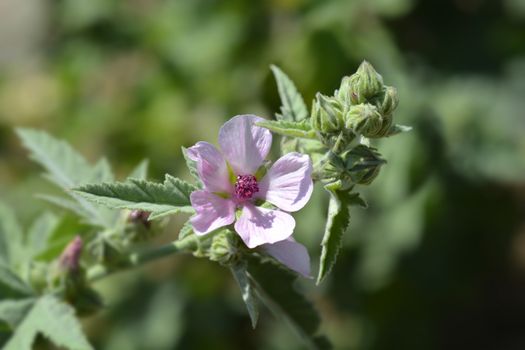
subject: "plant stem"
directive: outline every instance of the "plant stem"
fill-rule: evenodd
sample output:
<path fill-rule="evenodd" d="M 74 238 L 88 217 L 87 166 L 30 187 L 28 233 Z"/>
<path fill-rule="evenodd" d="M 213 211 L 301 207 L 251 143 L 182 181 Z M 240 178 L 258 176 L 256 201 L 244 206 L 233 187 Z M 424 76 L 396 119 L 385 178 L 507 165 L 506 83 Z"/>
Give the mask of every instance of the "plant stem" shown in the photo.
<path fill-rule="evenodd" d="M 103 278 L 113 273 L 128 269 L 134 267 L 140 266 L 151 261 L 166 257 L 173 254 L 187 252 L 195 251 L 199 245 L 197 237 L 192 235 L 180 240 L 174 241 L 168 244 L 141 252 L 134 253 L 130 255 L 125 265 L 117 268 L 111 268 L 102 264 L 95 265 L 89 268 L 87 272 L 87 281 L 94 282 Z"/>

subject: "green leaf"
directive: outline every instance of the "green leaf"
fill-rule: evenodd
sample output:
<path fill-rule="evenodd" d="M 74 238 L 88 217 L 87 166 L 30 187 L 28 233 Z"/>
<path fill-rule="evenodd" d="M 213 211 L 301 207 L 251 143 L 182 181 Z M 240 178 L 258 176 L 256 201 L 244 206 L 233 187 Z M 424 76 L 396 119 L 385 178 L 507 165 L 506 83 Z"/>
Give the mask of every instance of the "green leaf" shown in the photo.
<path fill-rule="evenodd" d="M 186 164 L 187 167 L 192 177 L 196 180 L 198 188 L 202 188 L 202 184 L 198 173 L 197 168 L 196 162 L 189 158 L 187 148 L 183 147 L 181 147 L 183 156 L 185 160 Z"/>
<path fill-rule="evenodd" d="M 36 194 L 35 197 L 46 201 L 57 206 L 70 211 L 76 214 L 81 217 L 87 218 L 90 216 L 90 212 L 85 210 L 79 203 L 73 200 L 66 198 L 52 195 L 42 194 Z"/>
<path fill-rule="evenodd" d="M 92 168 L 84 157 L 78 153 L 66 142 L 57 140 L 45 132 L 28 129 L 20 128 L 17 132 L 25 147 L 31 152 L 30 157 L 35 161 L 43 166 L 48 172 L 48 178 L 63 188 L 71 188 L 80 184 L 91 177 L 92 172 Z"/>
<path fill-rule="evenodd" d="M 35 302 L 35 298 L 26 298 L 28 299 L 14 300 L 6 300 L 0 301 L 0 319 L 8 324 L 11 329 L 14 329 L 24 318 Z"/>
<path fill-rule="evenodd" d="M 412 127 L 398 124 L 394 124 L 389 130 L 386 136 L 388 137 L 389 136 L 398 135 L 396 134 L 407 132 L 412 130 Z"/>
<path fill-rule="evenodd" d="M 167 215 L 181 212 L 192 213 L 193 209 L 190 202 L 189 196 L 196 188 L 192 185 L 184 181 L 166 174 L 165 183 L 156 183 L 144 180 L 130 179 L 125 182 L 118 182 L 86 185 L 75 189 L 77 193 L 90 201 L 107 206 L 111 208 L 119 209 L 142 210 L 151 212 L 149 219 L 152 220 Z"/>
<path fill-rule="evenodd" d="M 316 135 L 315 131 L 308 120 L 303 120 L 298 122 L 294 121 L 282 120 L 274 121 L 265 120 L 256 123 L 257 125 L 268 129 L 273 132 L 284 136 L 301 138 L 312 139 L 316 139 Z"/>
<path fill-rule="evenodd" d="M 76 217 L 70 216 L 65 216 L 60 218 L 59 222 L 54 226 L 48 237 L 45 248 L 32 257 L 35 260 L 49 262 L 59 257 L 59 256 L 67 245 L 79 232 L 85 232 L 90 228 L 85 225 L 82 225 Z"/>
<path fill-rule="evenodd" d="M 48 242 L 52 234 L 58 225 L 60 221 L 55 215 L 49 212 L 45 212 L 34 221 L 28 232 L 26 243 L 31 251 L 31 255 L 35 256 L 44 251 L 47 247 Z"/>
<path fill-rule="evenodd" d="M 23 255 L 23 249 L 22 245 L 23 237 L 23 232 L 13 210 L 8 206 L 0 202 L 0 263 L 7 265 L 14 266 Z"/>
<path fill-rule="evenodd" d="M 103 157 L 97 162 L 91 170 L 91 175 L 88 179 L 84 181 L 85 183 L 108 182 L 114 181 L 114 176 L 109 163 L 106 158 Z"/>
<path fill-rule="evenodd" d="M 321 283 L 322 281 L 330 271 L 335 263 L 338 254 L 342 244 L 342 238 L 350 223 L 350 205 L 358 205 L 363 207 L 367 206 L 366 202 L 362 199 L 358 193 L 352 193 L 348 191 L 329 191 L 330 195 L 328 214 L 324 236 L 322 242 L 322 251 L 320 261 L 320 266 L 317 280 L 317 284 Z"/>
<path fill-rule="evenodd" d="M 356 192 L 352 193 L 351 192 L 351 196 L 349 205 L 354 206 L 358 206 L 364 209 L 368 208 L 368 204 L 364 198 L 362 198 L 360 194 Z"/>
<path fill-rule="evenodd" d="M 231 270 L 239 286 L 243 300 L 246 306 L 251 320 L 252 326 L 255 330 L 259 315 L 259 311 L 257 298 L 254 286 L 248 275 L 247 270 L 246 264 L 237 264 L 233 266 L 232 265 Z"/>
<path fill-rule="evenodd" d="M 304 296 L 295 289 L 294 284 L 297 277 L 294 273 L 281 268 L 274 263 L 270 262 L 262 262 L 255 258 L 248 259 L 248 271 L 253 282 L 256 288 L 257 294 L 264 303 L 277 317 L 281 318 L 288 323 L 297 335 L 305 344 L 309 349 L 327 349 L 332 348 L 326 338 L 316 334 L 320 325 L 320 318 L 317 312 L 313 306 Z"/>
<path fill-rule="evenodd" d="M 3 350 L 31 350 L 33 342 L 38 334 L 41 334 L 52 341 L 56 346 L 66 348 L 72 350 L 92 350 L 93 348 L 88 342 L 81 328 L 79 323 L 75 317 L 73 308 L 62 302 L 52 295 L 46 295 L 37 300 L 33 308 L 32 308 L 16 330 L 13 336 L 8 342 Z"/>
<path fill-rule="evenodd" d="M 32 289 L 11 270 L 6 266 L 0 264 L 0 300 L 21 298 L 30 296 L 34 295 Z"/>
<path fill-rule="evenodd" d="M 146 180 L 147 179 L 147 175 L 149 163 L 150 162 L 146 159 L 145 159 L 139 163 L 132 171 L 128 177 L 129 178 L 142 180 Z"/>
<path fill-rule="evenodd" d="M 300 121 L 308 118 L 309 114 L 306 106 L 302 97 L 298 91 L 295 85 L 291 80 L 281 69 L 274 65 L 271 65 L 271 69 L 274 75 L 277 85 L 282 105 L 281 108 L 281 114 L 276 114 L 276 118 L 279 120 L 294 121 Z"/>
<path fill-rule="evenodd" d="M 104 208 L 99 208 L 88 202 L 84 199 L 68 191 L 73 187 L 102 179 L 112 179 L 113 176 L 106 160 L 102 159 L 92 168 L 85 158 L 77 152 L 67 143 L 54 138 L 45 132 L 21 128 L 16 130 L 24 145 L 30 152 L 30 157 L 35 161 L 43 166 L 47 172 L 46 177 L 51 181 L 66 191 L 79 205 L 72 207 L 67 207 L 83 217 L 90 223 L 97 226 L 108 227 L 112 227 L 116 219 L 115 215 Z M 62 205 L 67 203 L 62 201 Z"/>

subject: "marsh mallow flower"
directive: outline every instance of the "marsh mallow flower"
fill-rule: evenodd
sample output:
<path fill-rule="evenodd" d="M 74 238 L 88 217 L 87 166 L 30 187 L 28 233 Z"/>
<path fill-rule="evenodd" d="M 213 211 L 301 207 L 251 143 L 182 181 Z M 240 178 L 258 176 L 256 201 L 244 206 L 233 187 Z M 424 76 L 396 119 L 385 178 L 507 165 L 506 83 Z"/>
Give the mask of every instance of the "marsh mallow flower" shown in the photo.
<path fill-rule="evenodd" d="M 263 165 L 270 150 L 272 139 L 270 131 L 255 124 L 263 118 L 252 115 L 239 115 L 231 119 L 222 126 L 219 132 L 220 151 L 208 142 L 199 142 L 187 150 L 189 157 L 196 162 L 197 170 L 204 188 L 193 192 L 190 197 L 191 203 L 197 214 L 190 219 L 196 234 L 203 235 L 217 229 L 234 223 L 235 230 L 250 249 L 261 246 L 270 254 L 289 267 L 305 275 L 309 274 L 309 259 L 305 248 L 291 238 L 295 225 L 295 219 L 287 212 L 294 212 L 304 207 L 312 194 L 313 186 L 311 177 L 312 165 L 309 156 L 295 152 L 289 153 L 281 157 L 268 169 Z M 276 209 L 260 206 L 266 202 L 272 204 Z M 240 217 L 235 215 L 239 209 Z M 286 251 L 290 254 L 287 258 Z"/>

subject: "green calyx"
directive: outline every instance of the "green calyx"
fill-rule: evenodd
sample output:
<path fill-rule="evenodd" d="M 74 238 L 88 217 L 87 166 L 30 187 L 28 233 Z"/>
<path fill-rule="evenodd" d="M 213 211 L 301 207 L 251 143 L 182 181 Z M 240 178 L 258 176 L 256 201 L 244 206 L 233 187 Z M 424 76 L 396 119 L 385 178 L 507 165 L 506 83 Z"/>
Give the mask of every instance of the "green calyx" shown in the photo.
<path fill-rule="evenodd" d="M 350 77 L 350 86 L 349 95 L 350 99 L 354 104 L 361 103 L 378 95 L 383 90 L 383 80 L 381 75 L 377 73 L 373 66 L 366 61 L 363 61 L 355 74 Z"/>
<path fill-rule="evenodd" d="M 209 251 L 209 256 L 210 260 L 215 261 L 225 266 L 231 266 L 240 260 L 241 254 L 241 243 L 237 235 L 233 231 L 226 229 L 217 233 L 212 239 L 211 245 Z"/>
<path fill-rule="evenodd" d="M 380 95 L 375 99 L 376 105 L 378 109 L 382 114 L 386 116 L 390 116 L 394 111 L 397 107 L 399 102 L 399 98 L 397 93 L 397 89 L 391 86 L 385 86 L 382 91 Z"/>
<path fill-rule="evenodd" d="M 312 110 L 312 128 L 322 134 L 327 134 L 336 132 L 344 126 L 344 107 L 337 98 L 325 96 L 319 93 L 318 93 L 314 102 Z"/>
<path fill-rule="evenodd" d="M 375 149 L 364 145 L 358 145 L 350 150 L 339 154 L 332 153 L 328 158 L 321 171 L 321 181 L 326 185 L 331 184 L 337 187 L 337 190 L 345 190 L 352 187 L 357 184 L 364 185 L 370 184 L 378 175 L 381 168 L 386 162 Z"/>
<path fill-rule="evenodd" d="M 348 112 L 345 116 L 345 126 L 350 129 L 354 130 L 355 133 L 360 134 L 368 138 L 378 138 L 384 136 L 390 127 L 392 119 L 390 115 L 382 115 L 378 109 L 373 105 L 366 103 L 351 106 Z"/>

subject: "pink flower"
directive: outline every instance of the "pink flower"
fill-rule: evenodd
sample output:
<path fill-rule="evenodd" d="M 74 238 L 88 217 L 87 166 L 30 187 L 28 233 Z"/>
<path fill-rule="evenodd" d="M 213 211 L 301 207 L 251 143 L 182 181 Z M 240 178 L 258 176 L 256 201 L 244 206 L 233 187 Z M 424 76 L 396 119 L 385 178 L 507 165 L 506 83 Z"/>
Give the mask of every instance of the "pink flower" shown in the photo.
<path fill-rule="evenodd" d="M 296 222 L 289 213 L 302 209 L 310 198 L 313 188 L 313 183 L 311 178 L 312 166 L 309 156 L 294 152 L 286 154 L 279 159 L 265 172 L 263 163 L 270 150 L 272 139 L 270 131 L 254 124 L 262 118 L 252 115 L 240 115 L 232 118 L 222 126 L 219 132 L 220 151 L 208 142 L 199 142 L 187 150 L 189 157 L 196 162 L 198 174 L 204 186 L 203 190 L 194 191 L 189 198 L 197 214 L 190 219 L 196 234 L 203 235 L 216 229 L 233 223 L 236 231 L 247 246 L 253 248 L 264 245 L 265 250 L 287 266 L 305 275 L 309 274 L 309 259 L 305 248 L 291 238 Z M 257 206 L 267 201 L 279 209 L 273 209 Z M 236 219 L 237 208 L 241 210 L 240 216 Z M 287 250 L 290 254 L 287 258 Z"/>

